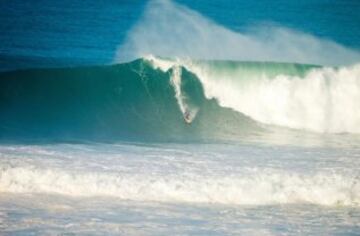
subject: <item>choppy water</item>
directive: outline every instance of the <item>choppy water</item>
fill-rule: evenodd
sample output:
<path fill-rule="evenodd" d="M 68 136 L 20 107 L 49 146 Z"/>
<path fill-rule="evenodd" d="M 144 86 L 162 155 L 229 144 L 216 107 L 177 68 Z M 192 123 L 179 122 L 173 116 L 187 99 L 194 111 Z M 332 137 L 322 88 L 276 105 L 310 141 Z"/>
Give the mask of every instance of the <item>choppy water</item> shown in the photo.
<path fill-rule="evenodd" d="M 1 170 L 0 185 L 3 192 L 0 199 L 1 207 L 1 229 L 3 233 L 16 234 L 55 234 L 62 233 L 110 235 L 122 234 L 131 235 L 204 234 L 224 235 L 235 234 L 269 235 L 288 234 L 292 235 L 303 234 L 358 234 L 360 227 L 359 216 L 360 191 L 359 176 L 359 149 L 344 149 L 285 147 L 249 145 L 189 144 L 185 145 L 173 144 L 142 145 L 124 144 L 115 145 L 109 144 L 76 145 L 72 144 L 52 145 L 1 146 Z"/>

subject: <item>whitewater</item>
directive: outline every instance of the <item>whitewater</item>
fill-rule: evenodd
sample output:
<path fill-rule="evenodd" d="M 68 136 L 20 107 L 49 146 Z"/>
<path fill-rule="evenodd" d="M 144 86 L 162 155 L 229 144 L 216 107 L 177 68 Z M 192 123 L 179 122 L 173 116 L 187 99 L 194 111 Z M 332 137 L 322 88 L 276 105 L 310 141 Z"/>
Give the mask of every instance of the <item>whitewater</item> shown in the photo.
<path fill-rule="evenodd" d="M 163 0 L 153 0 L 145 4 L 136 22 L 127 32 L 124 41 L 112 48 L 113 56 L 108 64 L 57 66 L 33 66 L 0 72 L 0 234 L 9 235 L 240 235 L 357 235 L 360 230 L 360 52 L 355 48 L 337 43 L 329 37 L 320 37 L 279 25 L 250 25 L 245 30 L 218 23 L 190 8 L 203 9 L 201 4 Z"/>
<path fill-rule="evenodd" d="M 201 82 L 207 99 L 216 99 L 220 106 L 231 108 L 262 123 L 318 132 L 339 133 L 360 133 L 360 107 L 358 103 L 360 99 L 360 65 L 336 68 L 326 67 L 309 69 L 305 75 L 301 75 L 302 70 L 298 69 L 298 74 L 293 75 L 288 74 L 296 65 L 276 65 L 272 68 L 265 63 L 254 64 L 218 63 L 206 63 L 180 60 L 168 61 L 149 56 L 147 60 L 151 62 L 155 68 L 159 68 L 165 72 L 172 68 L 177 71 L 182 67 L 195 74 Z M 312 66 L 303 65 L 304 68 Z M 174 78 L 179 75 L 175 74 Z M 177 80 L 179 84 L 182 82 Z"/>

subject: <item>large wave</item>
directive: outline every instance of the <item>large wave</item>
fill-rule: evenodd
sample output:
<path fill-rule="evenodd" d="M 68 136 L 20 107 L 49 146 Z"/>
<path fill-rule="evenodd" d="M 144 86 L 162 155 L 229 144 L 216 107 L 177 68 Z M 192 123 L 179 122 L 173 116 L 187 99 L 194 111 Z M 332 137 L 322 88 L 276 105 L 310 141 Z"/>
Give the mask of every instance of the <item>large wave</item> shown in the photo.
<path fill-rule="evenodd" d="M 146 8 L 144 15 L 129 33 L 125 42 L 119 48 L 115 62 L 138 58 L 134 61 L 110 66 L 28 70 L 0 73 L 0 139 L 48 139 L 124 140 L 144 139 L 159 140 L 229 140 L 252 137 L 256 139 L 265 134 L 279 133 L 279 127 L 322 133 L 360 133 L 360 65 L 354 63 L 360 60 L 360 53 L 330 41 L 283 28 L 260 29 L 247 32 L 234 32 L 177 3 L 165 0 L 152 0 Z M 143 56 L 149 53 L 156 56 Z"/>
<path fill-rule="evenodd" d="M 112 66 L 59 69 L 44 69 L 9 72 L 0 74 L 0 131 L 0 138 L 5 139 L 35 139 L 98 140 L 136 140 L 143 139 L 175 141 L 186 140 L 231 140 L 252 137 L 256 139 L 267 133 L 274 133 L 272 126 L 266 126 L 262 124 L 325 133 L 359 133 L 360 119 L 359 101 L 360 97 L 360 66 L 334 68 L 300 64 L 223 61 L 175 60 L 148 57 L 131 62 Z"/>
<path fill-rule="evenodd" d="M 69 140 L 85 139 L 123 140 L 144 139 L 159 140 L 187 140 L 223 136 L 232 136 L 236 134 L 235 129 L 245 131 L 244 126 L 255 123 L 239 113 L 219 107 L 214 100 L 209 100 L 204 97 L 203 88 L 200 82 L 192 73 L 182 70 L 181 78 L 181 85 L 172 80 L 173 70 L 165 72 L 153 68 L 148 61 L 140 59 L 133 62 L 111 66 L 61 69 L 43 69 L 8 72 L 0 74 L 0 131 L 1 139 L 42 139 L 57 138 Z M 191 125 L 186 124 L 183 117 L 181 104 L 187 107 L 196 107 L 200 109 Z M 179 103 L 175 95 L 181 91 L 182 96 L 187 96 L 186 101 Z"/>

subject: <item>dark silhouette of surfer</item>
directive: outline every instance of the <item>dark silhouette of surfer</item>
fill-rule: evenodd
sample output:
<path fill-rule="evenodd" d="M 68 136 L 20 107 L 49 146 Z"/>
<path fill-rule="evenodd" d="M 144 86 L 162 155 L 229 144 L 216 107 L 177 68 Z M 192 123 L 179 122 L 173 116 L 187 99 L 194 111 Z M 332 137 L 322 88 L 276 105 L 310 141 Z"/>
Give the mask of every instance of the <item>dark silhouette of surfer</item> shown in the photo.
<path fill-rule="evenodd" d="M 191 123 L 191 119 L 190 112 L 189 111 L 185 111 L 184 114 L 184 119 L 187 124 L 190 124 Z"/>

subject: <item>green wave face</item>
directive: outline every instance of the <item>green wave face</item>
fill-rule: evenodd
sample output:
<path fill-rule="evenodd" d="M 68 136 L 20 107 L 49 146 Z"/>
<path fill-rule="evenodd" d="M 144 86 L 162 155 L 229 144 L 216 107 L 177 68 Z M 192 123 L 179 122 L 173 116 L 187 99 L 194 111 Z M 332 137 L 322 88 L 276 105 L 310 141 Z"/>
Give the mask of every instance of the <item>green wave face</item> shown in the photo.
<path fill-rule="evenodd" d="M 154 68 L 148 60 L 140 59 L 133 62 L 111 66 L 55 69 L 42 69 L 8 72 L 0 74 L 0 139 L 5 140 L 60 140 L 115 141 L 119 140 L 140 141 L 144 140 L 159 141 L 174 141 L 231 140 L 266 132 L 266 128 L 239 112 L 219 106 L 217 100 L 206 98 L 203 85 L 197 77 L 185 67 L 181 67 L 181 81 L 180 88 L 182 99 L 188 108 L 195 108 L 196 112 L 190 124 L 186 122 L 186 118 L 179 104 L 175 87 L 171 80 L 174 74 L 174 68 L 164 71 Z M 267 63 L 228 62 L 204 61 L 199 63 L 212 68 L 218 73 L 243 70 L 244 78 L 251 79 L 263 74 L 270 76 L 275 76 L 280 73 L 292 75 L 303 75 L 312 66 L 302 65 Z"/>
<path fill-rule="evenodd" d="M 309 70 L 316 68 L 320 68 L 320 66 L 307 64 L 287 63 L 265 62 L 249 62 L 227 61 L 218 61 L 194 61 L 194 64 L 207 70 L 212 72 L 214 75 L 219 76 L 226 74 L 232 74 L 237 76 L 232 79 L 246 79 L 250 80 L 259 79 L 263 76 L 270 79 L 274 78 L 279 75 L 295 76 L 304 77 Z"/>

